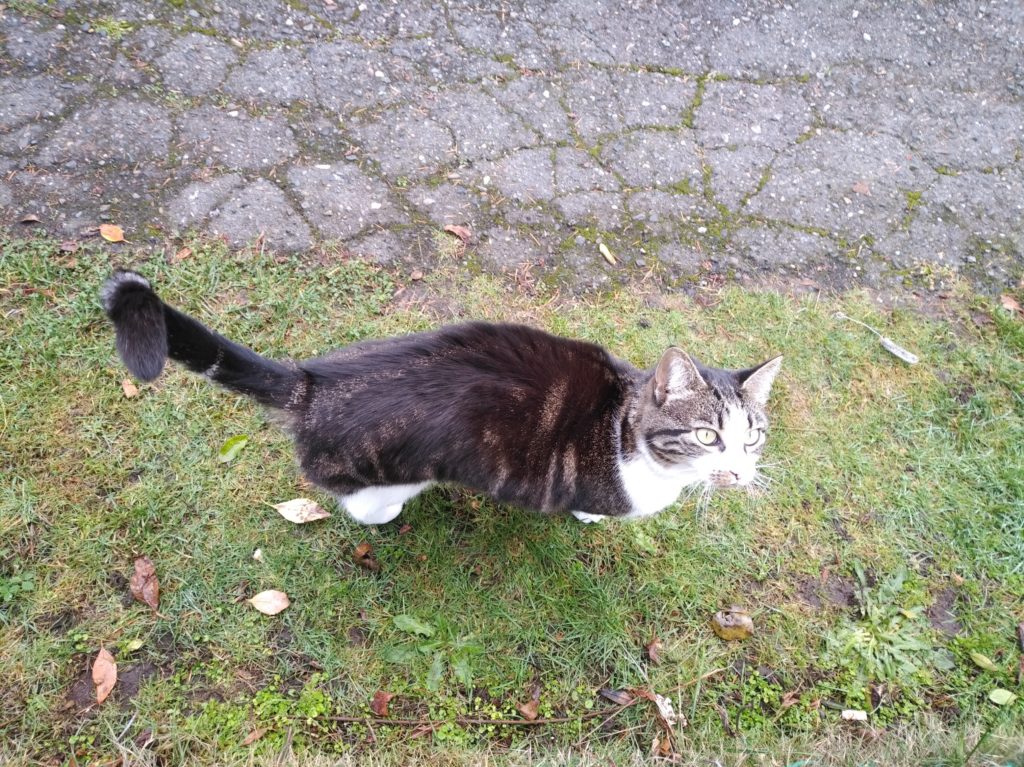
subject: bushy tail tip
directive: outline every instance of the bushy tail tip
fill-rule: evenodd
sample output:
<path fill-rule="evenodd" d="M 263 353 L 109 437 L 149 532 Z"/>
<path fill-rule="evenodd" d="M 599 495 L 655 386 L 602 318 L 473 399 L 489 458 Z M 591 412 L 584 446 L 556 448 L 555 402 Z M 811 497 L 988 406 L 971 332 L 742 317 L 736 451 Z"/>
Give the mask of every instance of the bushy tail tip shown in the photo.
<path fill-rule="evenodd" d="M 161 372 L 168 355 L 167 331 L 163 303 L 142 275 L 128 270 L 121 270 L 114 273 L 103 286 L 100 295 L 104 309 L 114 325 L 116 333 L 116 344 L 119 355 L 132 374 L 144 381 L 154 380 Z"/>

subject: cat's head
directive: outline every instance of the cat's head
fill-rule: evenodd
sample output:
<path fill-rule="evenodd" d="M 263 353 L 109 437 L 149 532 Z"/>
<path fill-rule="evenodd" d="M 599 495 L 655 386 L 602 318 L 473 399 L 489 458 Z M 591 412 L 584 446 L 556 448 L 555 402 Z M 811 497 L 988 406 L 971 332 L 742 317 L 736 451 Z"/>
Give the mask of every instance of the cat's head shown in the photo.
<path fill-rule="evenodd" d="M 735 371 L 703 367 L 678 347 L 666 350 L 641 396 L 636 436 L 647 458 L 665 471 L 687 474 L 695 481 L 718 487 L 743 486 L 750 484 L 757 475 L 757 463 L 763 447 L 768 423 L 765 410 L 771 387 L 782 363 L 782 357 L 776 357 L 756 367 Z"/>

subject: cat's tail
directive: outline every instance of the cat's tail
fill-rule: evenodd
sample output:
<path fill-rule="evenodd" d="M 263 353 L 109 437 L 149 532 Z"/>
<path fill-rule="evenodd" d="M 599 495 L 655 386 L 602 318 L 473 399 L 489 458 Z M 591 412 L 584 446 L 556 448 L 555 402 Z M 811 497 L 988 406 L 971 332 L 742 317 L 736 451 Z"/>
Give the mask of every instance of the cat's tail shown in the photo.
<path fill-rule="evenodd" d="M 104 308 L 114 325 L 119 355 L 133 375 L 144 381 L 153 380 L 160 374 L 168 357 L 182 363 L 190 369 L 231 390 L 251 396 L 264 405 L 280 408 L 296 406 L 303 400 L 307 383 L 306 374 L 300 370 L 265 358 L 252 351 L 221 336 L 194 319 L 165 304 L 158 296 L 144 277 L 134 271 L 116 271 L 100 291 Z"/>

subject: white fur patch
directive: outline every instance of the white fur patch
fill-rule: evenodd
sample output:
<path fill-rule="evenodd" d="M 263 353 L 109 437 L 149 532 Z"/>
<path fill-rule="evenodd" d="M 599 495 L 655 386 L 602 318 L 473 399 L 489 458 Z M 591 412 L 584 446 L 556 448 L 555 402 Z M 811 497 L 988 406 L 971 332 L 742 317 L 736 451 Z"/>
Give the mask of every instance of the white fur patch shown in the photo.
<path fill-rule="evenodd" d="M 339 502 L 352 519 L 362 524 L 369 525 L 383 524 L 392 520 L 400 514 L 404 503 L 417 495 L 430 485 L 430 481 L 420 483 L 363 488 L 357 492 L 338 498 Z"/>
<path fill-rule="evenodd" d="M 214 363 L 201 374 L 210 380 L 214 380 L 217 373 L 219 372 L 220 366 L 224 356 L 224 348 L 219 346 Z"/>
<path fill-rule="evenodd" d="M 641 442 L 638 446 L 638 455 L 628 461 L 620 461 L 618 465 L 620 480 L 632 505 L 632 512 L 624 518 L 639 518 L 653 515 L 673 504 L 678 498 L 684 487 L 704 481 L 700 474 L 687 467 L 666 467 L 659 464 L 651 457 L 646 447 Z"/>

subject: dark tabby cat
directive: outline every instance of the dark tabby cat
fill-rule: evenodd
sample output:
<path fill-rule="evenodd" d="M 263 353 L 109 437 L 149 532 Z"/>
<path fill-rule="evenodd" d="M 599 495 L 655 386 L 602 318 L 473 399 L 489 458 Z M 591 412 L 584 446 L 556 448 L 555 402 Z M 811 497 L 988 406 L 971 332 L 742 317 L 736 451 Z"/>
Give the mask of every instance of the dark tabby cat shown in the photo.
<path fill-rule="evenodd" d="M 469 323 L 406 336 L 355 344 L 322 357 L 297 363 L 272 361 L 228 340 L 162 302 L 141 274 L 120 270 L 105 284 L 101 300 L 115 327 L 119 354 L 133 375 L 147 381 L 158 377 L 168 356 L 217 383 L 281 412 L 295 440 L 301 465 L 309 479 L 334 494 L 347 512 L 362 524 L 382 524 L 398 516 L 404 503 L 435 482 L 455 482 L 503 501 L 548 513 L 570 513 L 588 523 L 608 517 L 635 518 L 652 515 L 675 502 L 685 486 L 744 486 L 754 481 L 767 425 L 764 409 L 782 357 L 740 372 L 703 367 L 678 348 L 668 348 L 653 371 L 640 371 L 594 344 L 564 339 L 521 325 Z"/>

